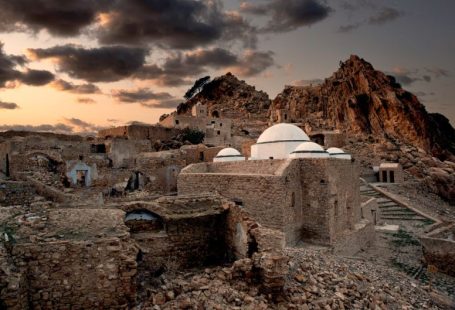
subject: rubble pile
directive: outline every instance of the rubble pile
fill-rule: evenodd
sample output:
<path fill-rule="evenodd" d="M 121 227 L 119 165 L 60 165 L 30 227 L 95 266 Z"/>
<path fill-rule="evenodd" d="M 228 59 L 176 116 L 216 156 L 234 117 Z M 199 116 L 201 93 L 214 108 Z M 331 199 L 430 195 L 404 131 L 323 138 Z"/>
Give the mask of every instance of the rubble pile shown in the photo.
<path fill-rule="evenodd" d="M 148 292 L 149 298 L 138 307 L 157 309 L 439 309 L 445 305 L 435 303 L 429 292 L 429 287 L 422 287 L 419 283 L 410 281 L 405 275 L 385 267 L 374 265 L 358 260 L 336 257 L 318 250 L 295 248 L 286 250 L 290 260 L 288 264 L 289 272 L 284 290 L 281 295 L 273 296 L 262 291 L 259 283 L 255 282 L 250 269 L 251 261 L 247 259 L 236 262 L 232 267 L 219 267 L 183 273 L 179 273 L 174 276 L 162 275 L 156 288 L 149 288 Z"/>

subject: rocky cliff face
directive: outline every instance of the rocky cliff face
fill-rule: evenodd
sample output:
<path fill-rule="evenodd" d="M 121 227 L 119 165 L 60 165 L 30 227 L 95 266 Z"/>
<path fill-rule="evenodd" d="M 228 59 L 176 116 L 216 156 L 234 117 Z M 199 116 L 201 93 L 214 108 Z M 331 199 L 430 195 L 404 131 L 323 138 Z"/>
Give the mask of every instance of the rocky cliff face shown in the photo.
<path fill-rule="evenodd" d="M 216 78 L 212 81 L 205 85 L 201 92 L 186 102 L 177 107 L 177 114 L 190 114 L 192 106 L 198 102 L 207 105 L 209 113 L 223 117 L 237 119 L 266 120 L 271 101 L 266 93 L 262 91 L 257 91 L 254 86 L 249 85 L 244 81 L 239 80 L 230 73 Z"/>
<path fill-rule="evenodd" d="M 340 68 L 320 86 L 296 87 L 288 86 L 273 101 L 271 108 L 272 117 L 276 118 L 280 111 L 287 111 L 290 122 L 301 122 L 305 124 L 307 129 L 338 129 L 347 132 L 351 135 L 361 134 L 384 138 L 386 140 L 397 139 L 423 149 L 443 159 L 451 157 L 455 152 L 455 131 L 446 118 L 439 114 L 428 114 L 425 108 L 413 94 L 401 88 L 394 78 L 374 69 L 372 65 L 357 56 L 352 56 L 345 62 L 340 63 Z"/>

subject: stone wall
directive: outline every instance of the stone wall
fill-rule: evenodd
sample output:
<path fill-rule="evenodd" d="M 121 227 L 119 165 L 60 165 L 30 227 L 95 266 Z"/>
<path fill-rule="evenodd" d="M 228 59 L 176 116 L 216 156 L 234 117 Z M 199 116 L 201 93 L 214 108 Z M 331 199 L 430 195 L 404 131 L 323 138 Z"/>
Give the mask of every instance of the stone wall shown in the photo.
<path fill-rule="evenodd" d="M 158 140 L 165 141 L 169 140 L 179 134 L 181 131 L 175 128 L 169 128 L 161 126 L 151 125 L 130 125 L 126 126 L 122 126 L 98 131 L 98 137 L 106 139 L 107 138 L 115 138 L 113 137 L 127 138 L 131 140 L 149 140 L 154 141 Z"/>
<path fill-rule="evenodd" d="M 269 160 L 194 164 L 183 169 L 178 178 L 178 188 L 179 194 L 185 194 L 197 192 L 214 192 L 233 200 L 240 204 L 260 223 L 267 227 L 283 231 L 286 236 L 286 243 L 292 245 L 297 243 L 301 240 L 323 244 L 332 244 L 348 230 L 353 230 L 355 225 L 361 218 L 358 166 L 354 161 L 335 159 L 298 159 L 296 160 Z"/>
<path fill-rule="evenodd" d="M 136 272 L 136 259 L 137 251 L 129 238 L 107 238 L 102 240 L 92 241 L 61 241 L 30 244 L 21 244 L 14 246 L 12 253 L 15 263 L 27 277 L 29 305 L 35 309 L 67 309 L 72 308 L 89 309 L 94 307 L 101 308 L 115 308 L 120 307 L 125 308 L 135 303 L 135 289 L 134 276 Z"/>
<path fill-rule="evenodd" d="M 420 238 L 424 257 L 427 264 L 436 266 L 440 272 L 442 272 L 455 277 L 455 239 L 454 241 L 455 233 L 455 223 L 442 223 L 433 227 L 433 230 L 426 235 Z"/>
<path fill-rule="evenodd" d="M 25 182 L 15 181 L 0 181 L 0 206 L 25 205 L 29 205 L 33 202 L 36 195 L 35 188 L 31 185 Z"/>

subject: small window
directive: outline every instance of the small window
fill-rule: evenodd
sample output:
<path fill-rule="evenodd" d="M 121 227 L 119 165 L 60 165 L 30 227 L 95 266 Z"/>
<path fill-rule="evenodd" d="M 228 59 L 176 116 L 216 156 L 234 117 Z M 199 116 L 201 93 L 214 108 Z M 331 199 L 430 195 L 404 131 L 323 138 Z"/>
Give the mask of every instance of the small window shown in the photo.
<path fill-rule="evenodd" d="M 287 114 L 284 114 L 284 120 L 287 120 Z"/>
<path fill-rule="evenodd" d="M 219 131 L 217 131 L 217 135 L 220 135 L 221 132 Z"/>
<path fill-rule="evenodd" d="M 211 124 L 215 124 L 215 121 L 211 121 Z"/>
<path fill-rule="evenodd" d="M 222 127 L 222 123 L 220 123 L 220 127 Z"/>
<path fill-rule="evenodd" d="M 270 160 L 273 160 L 275 158 L 273 157 L 269 157 Z"/>
<path fill-rule="evenodd" d="M 175 124 L 178 125 L 179 124 L 179 120 L 175 120 Z"/>
<path fill-rule="evenodd" d="M 295 208 L 295 194 L 296 193 L 292 192 L 291 199 L 291 204 L 292 208 Z"/>
<path fill-rule="evenodd" d="M 199 154 L 199 159 L 200 161 L 204 161 L 205 158 L 204 153 L 202 150 Z"/>
<path fill-rule="evenodd" d="M 389 177 L 390 183 L 395 183 L 394 171 L 389 171 Z"/>

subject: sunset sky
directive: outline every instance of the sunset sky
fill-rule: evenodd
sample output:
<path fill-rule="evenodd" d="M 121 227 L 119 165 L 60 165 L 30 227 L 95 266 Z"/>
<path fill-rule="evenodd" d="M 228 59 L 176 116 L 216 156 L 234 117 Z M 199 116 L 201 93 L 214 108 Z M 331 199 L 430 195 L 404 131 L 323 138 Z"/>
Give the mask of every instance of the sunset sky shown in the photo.
<path fill-rule="evenodd" d="M 288 84 L 303 84 L 328 77 L 337 69 L 340 60 L 345 60 L 352 54 L 356 54 L 373 64 L 375 68 L 396 76 L 402 86 L 417 95 L 430 112 L 441 112 L 455 125 L 455 20 L 453 16 L 455 1 L 451 0 L 344 0 L 262 0 L 258 1 L 208 0 L 0 0 L 0 130 L 25 129 L 65 132 L 93 132 L 100 128 L 125 124 L 133 121 L 155 123 L 162 114 L 172 111 L 195 79 L 207 75 L 215 77 L 229 71 L 269 94 L 272 100 Z"/>

